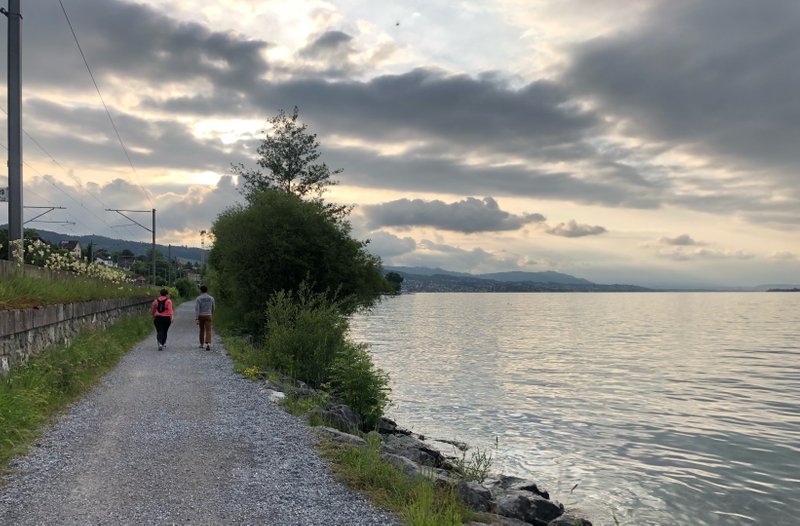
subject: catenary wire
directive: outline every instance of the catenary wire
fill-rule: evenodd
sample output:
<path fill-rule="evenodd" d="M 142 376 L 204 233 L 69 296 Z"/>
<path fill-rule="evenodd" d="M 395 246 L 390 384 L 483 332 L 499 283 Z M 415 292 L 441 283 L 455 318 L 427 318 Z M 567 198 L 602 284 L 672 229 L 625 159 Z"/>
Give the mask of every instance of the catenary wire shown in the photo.
<path fill-rule="evenodd" d="M 68 15 L 62 0 L 58 0 L 74 40 L 102 104 L 126 158 L 136 178 L 138 186 L 140 187 L 153 208 L 155 207 L 150 194 L 141 183 L 138 174 L 122 138 L 108 108 L 99 88 L 87 59 L 81 47 L 76 33 Z"/>
<path fill-rule="evenodd" d="M 46 149 L 29 133 L 22 128 L 22 132 L 44 153 L 49 157 L 52 162 L 60 168 L 67 175 L 69 175 L 69 171 Z M 104 202 L 86 187 L 85 191 L 99 203 L 104 209 L 109 207 Z M 7 115 L 7 110 L 0 105 L 0 111 Z M 105 221 L 102 221 L 110 228 L 112 226 Z"/>
<path fill-rule="evenodd" d="M 23 160 L 23 164 L 37 174 L 43 179 L 78 205 L 86 210 L 91 215 L 111 228 L 111 226 L 101 218 L 63 189 L 52 181 L 52 179 L 46 176 L 30 164 Z M 68 211 L 67 213 L 74 221 L 77 224 L 85 225 L 79 221 L 71 214 Z M 0 142 L 0 148 L 9 151 L 6 145 Z M 92 230 L 87 228 L 87 231 Z"/>

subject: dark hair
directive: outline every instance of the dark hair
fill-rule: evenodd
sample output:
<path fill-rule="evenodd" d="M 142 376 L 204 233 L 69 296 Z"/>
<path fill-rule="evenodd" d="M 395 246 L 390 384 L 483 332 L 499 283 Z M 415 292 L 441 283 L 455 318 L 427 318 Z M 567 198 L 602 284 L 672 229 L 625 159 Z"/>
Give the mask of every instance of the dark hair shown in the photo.
<path fill-rule="evenodd" d="M 168 290 L 166 288 L 162 288 L 160 292 L 161 295 L 163 296 L 167 296 L 168 294 Z"/>
<path fill-rule="evenodd" d="M 206 285 L 201 285 L 200 287 L 200 291 L 203 293 L 205 293 L 209 290 L 208 289 Z"/>

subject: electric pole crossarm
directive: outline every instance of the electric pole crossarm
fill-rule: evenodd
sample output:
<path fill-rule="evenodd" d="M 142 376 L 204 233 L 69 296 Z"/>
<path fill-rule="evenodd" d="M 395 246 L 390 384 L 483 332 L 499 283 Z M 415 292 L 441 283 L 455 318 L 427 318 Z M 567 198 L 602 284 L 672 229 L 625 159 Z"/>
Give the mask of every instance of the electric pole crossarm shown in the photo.
<path fill-rule="evenodd" d="M 57 209 L 67 209 L 64 207 L 58 207 L 54 206 L 50 207 L 44 206 L 26 206 L 23 208 L 32 209 L 46 209 L 45 211 L 26 221 L 22 224 L 25 224 L 36 221 L 38 218 L 43 216 Z M 54 221 L 40 221 L 38 222 L 47 223 L 75 224 L 74 223 Z"/>
<path fill-rule="evenodd" d="M 130 210 L 110 209 L 106 209 L 106 211 L 115 212 L 124 217 L 133 223 L 141 227 L 147 231 L 152 233 L 153 229 L 147 227 L 132 218 L 128 216 L 122 212 L 131 212 L 150 213 L 150 210 Z"/>
<path fill-rule="evenodd" d="M 106 209 L 106 211 L 115 212 L 119 214 L 135 224 L 141 227 L 152 234 L 152 285 L 156 286 L 156 209 L 148 210 L 138 210 L 116 209 Z M 152 228 L 148 228 L 125 214 L 125 212 L 130 213 L 152 213 Z"/>

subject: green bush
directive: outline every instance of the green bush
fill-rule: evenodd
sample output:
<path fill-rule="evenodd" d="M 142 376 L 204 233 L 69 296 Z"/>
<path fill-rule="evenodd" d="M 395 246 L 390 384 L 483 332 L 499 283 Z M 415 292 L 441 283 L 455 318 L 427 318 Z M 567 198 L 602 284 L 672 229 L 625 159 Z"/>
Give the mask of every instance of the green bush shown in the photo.
<path fill-rule="evenodd" d="M 373 365 L 367 346 L 354 343 L 347 338 L 348 323 L 337 302 L 324 293 L 315 293 L 304 282 L 297 293 L 280 291 L 270 297 L 265 312 L 266 326 L 263 342 L 254 346 L 231 338 L 232 355 L 242 368 L 254 366 L 262 370 L 278 370 L 313 387 L 327 389 L 355 412 L 361 416 L 367 429 L 376 425 L 388 401 L 388 376 Z"/>
<path fill-rule="evenodd" d="M 269 364 L 314 387 L 319 387 L 327 380 L 332 366 L 337 356 L 342 354 L 347 343 L 346 339 L 347 323 L 346 318 L 340 313 L 337 303 L 323 294 L 312 292 L 306 284 L 302 283 L 297 293 L 280 291 L 273 295 L 267 303 L 266 314 L 266 329 L 264 341 L 264 350 Z"/>
<path fill-rule="evenodd" d="M 338 352 L 330 370 L 328 385 L 330 391 L 363 418 L 365 430 L 375 428 L 383 414 L 383 410 L 388 402 L 388 375 L 382 370 L 375 367 L 367 350 L 366 344 L 355 344 L 351 342 L 347 342 Z"/>
<path fill-rule="evenodd" d="M 306 281 L 315 292 L 338 298 L 337 307 L 347 313 L 371 304 L 390 287 L 381 273 L 380 260 L 366 251 L 365 243 L 351 238 L 349 223 L 332 219 L 323 202 L 304 201 L 295 195 L 277 190 L 264 190 L 248 195 L 248 203 L 230 208 L 218 216 L 212 229 L 215 239 L 214 246 L 209 255 L 209 264 L 213 268 L 216 296 L 222 306 L 233 311 L 247 333 L 257 336 L 264 333 L 263 308 L 269 298 L 279 290 L 298 290 L 301 282 Z"/>
<path fill-rule="evenodd" d="M 199 289 L 194 281 L 188 278 L 184 277 L 176 280 L 175 283 L 175 287 L 178 291 L 181 298 L 186 299 L 192 299 L 199 295 Z"/>

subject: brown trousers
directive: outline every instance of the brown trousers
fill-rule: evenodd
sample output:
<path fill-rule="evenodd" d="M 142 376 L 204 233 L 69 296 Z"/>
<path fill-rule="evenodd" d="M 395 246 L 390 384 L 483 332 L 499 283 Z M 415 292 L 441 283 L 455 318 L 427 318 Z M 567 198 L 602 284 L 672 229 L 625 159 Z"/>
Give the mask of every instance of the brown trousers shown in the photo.
<path fill-rule="evenodd" d="M 212 315 L 198 315 L 199 335 L 200 345 L 210 344 L 212 336 Z"/>

